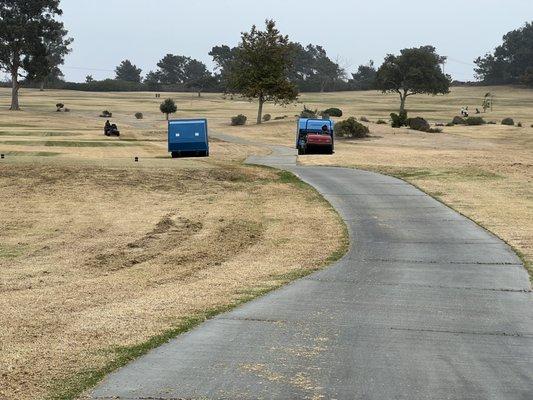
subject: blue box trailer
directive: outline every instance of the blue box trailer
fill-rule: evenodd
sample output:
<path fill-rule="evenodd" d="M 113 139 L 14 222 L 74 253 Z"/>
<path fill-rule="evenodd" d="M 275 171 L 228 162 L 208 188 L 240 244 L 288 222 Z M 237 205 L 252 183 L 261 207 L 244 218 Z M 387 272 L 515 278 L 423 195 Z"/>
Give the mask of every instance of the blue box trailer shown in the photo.
<path fill-rule="evenodd" d="M 178 120 L 170 120 L 168 123 L 168 150 L 174 159 L 181 156 L 209 156 L 209 146 L 208 125 L 206 119 L 182 119 Z"/>

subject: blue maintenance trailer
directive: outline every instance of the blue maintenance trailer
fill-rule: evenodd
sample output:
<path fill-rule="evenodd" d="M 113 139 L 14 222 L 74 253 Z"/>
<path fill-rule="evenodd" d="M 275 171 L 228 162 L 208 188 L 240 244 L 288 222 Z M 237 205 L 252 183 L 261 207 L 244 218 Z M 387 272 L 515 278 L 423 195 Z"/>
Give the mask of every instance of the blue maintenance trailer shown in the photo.
<path fill-rule="evenodd" d="M 208 125 L 206 119 L 182 119 L 178 120 L 170 120 L 168 123 L 168 150 L 171 154 L 173 158 L 177 158 L 181 156 L 209 156 L 209 148 Z"/>
<path fill-rule="evenodd" d="M 299 155 L 306 154 L 320 153 L 333 154 L 334 150 L 334 124 L 332 120 L 325 119 L 300 118 L 297 123 L 296 146 Z"/>

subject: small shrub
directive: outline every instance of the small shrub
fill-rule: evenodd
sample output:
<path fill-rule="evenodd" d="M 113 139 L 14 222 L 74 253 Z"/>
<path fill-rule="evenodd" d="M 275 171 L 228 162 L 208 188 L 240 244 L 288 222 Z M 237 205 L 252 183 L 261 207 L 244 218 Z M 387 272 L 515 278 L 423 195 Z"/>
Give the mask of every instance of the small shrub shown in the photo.
<path fill-rule="evenodd" d="M 408 120 L 408 124 L 409 128 L 415 130 L 419 131 L 428 132 L 430 128 L 429 124 L 425 119 L 420 117 L 415 117 L 417 118 L 411 118 Z"/>
<path fill-rule="evenodd" d="M 453 124 L 456 125 L 465 125 L 466 123 L 465 119 L 464 118 L 459 116 L 455 116 L 452 121 Z"/>
<path fill-rule="evenodd" d="M 452 127 L 456 125 L 452 122 L 450 122 L 445 125 L 448 127 Z"/>
<path fill-rule="evenodd" d="M 514 126 L 514 120 L 511 118 L 504 118 L 501 122 L 502 125 Z"/>
<path fill-rule="evenodd" d="M 487 124 L 494 125 L 496 125 L 496 122 L 494 121 L 488 121 Z"/>
<path fill-rule="evenodd" d="M 430 128 L 425 132 L 432 133 L 442 133 L 442 129 L 440 128 Z"/>
<path fill-rule="evenodd" d="M 523 127 L 522 123 L 520 122 L 518 122 L 517 125 L 517 127 Z"/>
<path fill-rule="evenodd" d="M 241 114 L 238 115 L 231 118 L 231 125 L 234 126 L 238 126 L 245 125 L 247 121 L 247 117 L 245 115 Z"/>
<path fill-rule="evenodd" d="M 66 112 L 66 113 L 72 111 L 70 109 L 65 107 L 63 111 Z"/>
<path fill-rule="evenodd" d="M 177 112 L 177 106 L 174 100 L 170 98 L 168 98 L 161 103 L 160 108 L 161 113 L 162 113 L 166 115 L 166 119 L 169 120 L 170 113 L 171 114 L 173 114 Z"/>
<path fill-rule="evenodd" d="M 271 118 L 271 114 L 265 114 L 262 119 L 263 119 L 264 122 L 266 122 L 270 121 L 272 117 Z"/>
<path fill-rule="evenodd" d="M 361 118 L 360 116 L 360 121 L 364 122 L 368 122 L 366 123 L 370 122 L 367 117 L 363 116 Z"/>
<path fill-rule="evenodd" d="M 385 120 L 381 119 L 380 119 L 376 121 L 376 124 L 381 124 L 379 125 L 383 124 L 387 124 L 387 122 Z"/>
<path fill-rule="evenodd" d="M 62 103 L 57 103 L 56 106 L 57 112 L 61 112 L 64 107 L 64 104 Z"/>
<path fill-rule="evenodd" d="M 467 125 L 472 126 L 478 125 L 482 125 L 486 123 L 484 119 L 482 117 L 474 116 L 472 117 L 467 117 L 465 121 Z"/>
<path fill-rule="evenodd" d="M 343 115 L 343 113 L 341 109 L 337 108 L 329 108 L 325 110 L 320 114 L 324 116 L 325 115 L 332 117 L 342 117 Z"/>
<path fill-rule="evenodd" d="M 334 129 L 336 135 L 340 137 L 347 138 L 363 138 L 368 136 L 369 132 L 369 128 L 359 122 L 355 118 L 351 117 L 347 119 L 336 123 Z"/>
<path fill-rule="evenodd" d="M 304 108 L 300 115 L 301 118 L 317 118 L 318 114 L 318 110 L 317 109 L 313 110 L 309 109 L 304 105 Z"/>
<path fill-rule="evenodd" d="M 143 113 L 139 112 L 135 113 L 135 118 L 139 120 L 142 119 L 143 119 Z"/>
<path fill-rule="evenodd" d="M 446 126 L 442 123 L 436 123 L 435 126 L 440 127 Z"/>
<path fill-rule="evenodd" d="M 105 118 L 112 118 L 112 116 L 113 114 L 107 110 L 105 110 L 101 113 L 100 117 Z"/>
<path fill-rule="evenodd" d="M 393 113 L 390 114 L 391 120 L 391 126 L 394 128 L 398 128 L 403 126 L 407 126 L 408 124 L 407 112 L 402 110 L 399 114 Z"/>

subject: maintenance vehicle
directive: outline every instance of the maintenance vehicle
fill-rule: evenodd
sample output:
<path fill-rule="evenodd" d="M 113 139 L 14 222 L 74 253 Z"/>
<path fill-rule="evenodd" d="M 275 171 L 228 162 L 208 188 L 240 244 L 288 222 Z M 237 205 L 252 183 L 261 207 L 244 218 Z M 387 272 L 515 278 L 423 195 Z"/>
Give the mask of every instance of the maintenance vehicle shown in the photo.
<path fill-rule="evenodd" d="M 168 150 L 171 154 L 173 159 L 184 156 L 196 156 L 205 157 L 209 156 L 209 148 L 208 125 L 206 119 L 177 119 L 168 121 Z"/>
<path fill-rule="evenodd" d="M 334 125 L 332 120 L 326 119 L 322 119 L 300 118 L 297 123 L 296 146 L 299 155 L 310 154 L 334 154 Z"/>

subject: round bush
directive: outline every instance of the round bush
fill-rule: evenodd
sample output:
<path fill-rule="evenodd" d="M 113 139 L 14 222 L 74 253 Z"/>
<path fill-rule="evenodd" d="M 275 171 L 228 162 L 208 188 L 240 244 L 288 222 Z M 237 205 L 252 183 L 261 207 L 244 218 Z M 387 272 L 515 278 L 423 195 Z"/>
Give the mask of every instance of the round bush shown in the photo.
<path fill-rule="evenodd" d="M 456 125 L 462 125 L 466 124 L 466 122 L 464 118 L 459 116 L 455 116 L 452 121 L 453 124 Z"/>
<path fill-rule="evenodd" d="M 369 128 L 359 122 L 355 118 L 351 117 L 347 119 L 336 123 L 334 129 L 336 135 L 340 137 L 347 138 L 363 138 L 369 136 Z"/>
<path fill-rule="evenodd" d="M 418 117 L 414 118 L 412 118 L 408 119 L 408 124 L 409 128 L 414 130 L 427 132 L 430 128 L 430 125 L 424 118 Z"/>
<path fill-rule="evenodd" d="M 263 119 L 264 122 L 266 122 L 270 121 L 272 117 L 271 118 L 271 114 L 265 114 L 262 119 Z"/>
<path fill-rule="evenodd" d="M 501 122 L 502 125 L 514 126 L 514 120 L 511 118 L 504 118 Z"/>
<path fill-rule="evenodd" d="M 482 125 L 486 123 L 484 119 L 481 117 L 471 116 L 473 117 L 470 117 L 466 118 L 466 124 L 471 126 L 478 125 Z"/>
<path fill-rule="evenodd" d="M 326 115 L 332 117 L 342 117 L 343 115 L 343 113 L 341 109 L 337 108 L 328 108 L 322 112 L 322 115 Z"/>
<path fill-rule="evenodd" d="M 141 120 L 139 119 L 143 119 L 143 114 L 144 113 L 139 112 L 135 113 L 135 118 Z"/>
<path fill-rule="evenodd" d="M 238 115 L 231 118 L 231 125 L 234 126 L 238 126 L 245 125 L 247 121 L 247 117 L 245 115 L 241 114 Z"/>
<path fill-rule="evenodd" d="M 384 120 L 380 119 L 376 121 L 376 124 L 386 124 L 388 123 Z"/>

